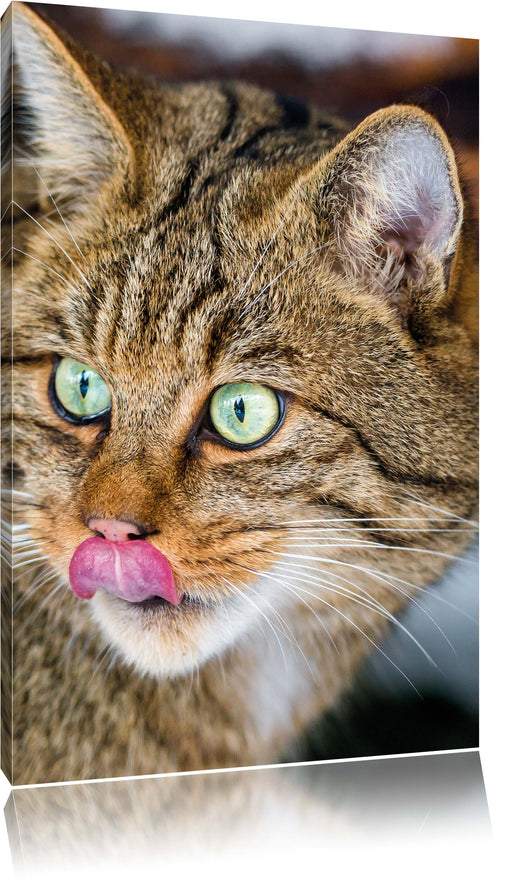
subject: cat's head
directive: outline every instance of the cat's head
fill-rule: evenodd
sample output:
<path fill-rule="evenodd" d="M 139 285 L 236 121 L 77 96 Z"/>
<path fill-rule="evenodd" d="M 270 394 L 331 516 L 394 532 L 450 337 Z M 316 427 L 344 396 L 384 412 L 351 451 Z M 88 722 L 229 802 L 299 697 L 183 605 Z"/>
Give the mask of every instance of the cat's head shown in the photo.
<path fill-rule="evenodd" d="M 390 565 L 420 586 L 435 575 L 458 541 L 450 528 L 474 508 L 476 475 L 476 377 L 472 305 L 475 275 L 470 244 L 463 231 L 463 204 L 452 147 L 434 118 L 413 106 L 392 106 L 373 115 L 348 134 L 340 122 L 243 84 L 200 84 L 173 90 L 118 74 L 62 40 L 29 9 L 16 4 L 13 21 L 16 91 L 12 329 L 14 445 L 8 467 L 29 539 L 62 578 L 61 603 L 88 605 L 104 633 L 140 671 L 164 676 L 190 670 L 269 619 L 280 629 L 289 616 L 310 616 L 312 629 L 330 606 L 343 627 L 361 615 L 370 634 L 379 632 L 383 605 L 391 612 L 404 601 L 374 578 L 369 604 L 354 597 L 365 567 Z M 410 557 L 418 544 L 434 554 Z"/>

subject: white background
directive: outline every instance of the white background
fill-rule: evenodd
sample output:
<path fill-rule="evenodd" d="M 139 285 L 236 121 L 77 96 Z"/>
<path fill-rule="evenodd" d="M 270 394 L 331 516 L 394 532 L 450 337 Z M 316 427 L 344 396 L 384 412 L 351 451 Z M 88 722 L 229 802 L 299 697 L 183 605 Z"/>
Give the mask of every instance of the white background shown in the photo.
<path fill-rule="evenodd" d="M 431 0 L 422 6 L 403 0 L 357 3 L 293 0 L 210 0 L 190 0 L 185 4 L 177 2 L 111 2 L 103 4 L 86 2 L 78 5 L 204 15 L 476 38 L 480 39 L 481 59 L 481 289 L 482 320 L 481 447 L 482 454 L 481 525 L 481 755 L 494 835 L 494 847 L 475 856 L 471 848 L 456 855 L 445 847 L 420 853 L 405 844 L 391 855 L 370 849 L 349 851 L 332 864 L 332 856 L 316 856 L 310 863 L 296 868 L 291 855 L 285 864 L 273 864 L 267 855 L 261 866 L 246 867 L 226 860 L 223 879 L 232 879 L 235 873 L 251 880 L 264 874 L 271 880 L 324 879 L 327 874 L 347 881 L 355 876 L 359 880 L 496 880 L 504 877 L 492 867 L 509 840 L 511 823 L 509 746 L 510 736 L 510 649 L 512 642 L 511 580 L 508 559 L 512 541 L 510 525 L 510 363 L 511 273 L 511 194 L 510 57 L 512 49 L 506 3 L 501 0 L 488 0 L 477 5 L 457 0 Z M 0 866 L 11 877 L 11 863 L 5 828 L 0 819 Z M 221 879 L 221 868 L 203 869 L 196 878 Z M 0 806 L 4 805 L 10 790 L 4 776 L 0 783 Z M 135 868 L 121 879 L 138 879 L 144 871 Z M 176 875 L 169 866 L 168 879 Z M 506 866 L 510 867 L 510 849 Z"/>

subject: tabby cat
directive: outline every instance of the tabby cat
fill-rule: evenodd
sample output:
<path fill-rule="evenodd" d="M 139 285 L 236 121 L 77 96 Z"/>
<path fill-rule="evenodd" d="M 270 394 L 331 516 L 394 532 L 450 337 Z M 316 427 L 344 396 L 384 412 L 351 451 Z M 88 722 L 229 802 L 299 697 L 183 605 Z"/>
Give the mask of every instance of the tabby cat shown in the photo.
<path fill-rule="evenodd" d="M 436 579 L 472 538 L 477 500 L 477 371 L 475 250 L 452 147 L 436 120 L 416 106 L 394 105 L 369 116 L 353 130 L 337 118 L 240 82 L 212 82 L 172 88 L 112 69 L 59 34 L 27 6 L 15 2 L 4 23 L 14 42 L 12 206 L 12 300 L 4 296 L 4 474 L 8 520 L 13 507 L 14 586 L 4 596 L 4 771 L 15 784 L 279 762 L 291 745 L 351 684 L 366 655 L 377 647 L 400 611 Z"/>

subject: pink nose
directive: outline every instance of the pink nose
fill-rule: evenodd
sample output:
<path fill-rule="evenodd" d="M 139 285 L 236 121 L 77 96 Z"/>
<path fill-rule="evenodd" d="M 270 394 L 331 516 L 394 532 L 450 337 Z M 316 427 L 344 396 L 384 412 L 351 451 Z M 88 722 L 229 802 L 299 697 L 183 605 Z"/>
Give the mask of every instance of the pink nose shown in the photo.
<path fill-rule="evenodd" d="M 99 533 L 106 539 L 112 542 L 125 542 L 136 537 L 142 536 L 143 532 L 140 527 L 132 523 L 111 519 L 93 518 L 87 523 L 90 529 Z"/>

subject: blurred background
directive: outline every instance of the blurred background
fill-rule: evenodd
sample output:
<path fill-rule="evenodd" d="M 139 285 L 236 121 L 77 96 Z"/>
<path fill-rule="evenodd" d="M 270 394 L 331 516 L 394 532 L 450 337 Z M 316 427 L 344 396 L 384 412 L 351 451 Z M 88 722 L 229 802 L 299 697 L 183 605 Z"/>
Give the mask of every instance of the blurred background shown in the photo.
<path fill-rule="evenodd" d="M 258 22 L 32 3 L 78 42 L 119 68 L 133 68 L 171 83 L 212 78 L 238 78 L 303 101 L 313 102 L 356 124 L 368 114 L 391 103 L 409 101 L 434 113 L 450 136 L 458 153 L 468 197 L 478 218 L 478 40 Z M 475 546 L 414 607 L 410 606 L 402 621 L 436 663 L 431 665 L 402 631 L 392 633 L 380 653 L 374 653 L 361 673 L 352 695 L 316 725 L 294 752 L 307 760 L 356 757 L 474 747 L 478 745 L 478 554 Z"/>
<path fill-rule="evenodd" d="M 378 108 L 401 101 L 411 101 L 433 112 L 456 144 L 468 187 L 468 193 L 477 214 L 478 203 L 478 41 L 474 40 L 236 20 L 46 4 L 30 4 L 42 11 L 80 43 L 117 67 L 132 67 L 171 83 L 212 78 L 238 78 L 303 101 L 312 102 L 356 123 Z"/>

